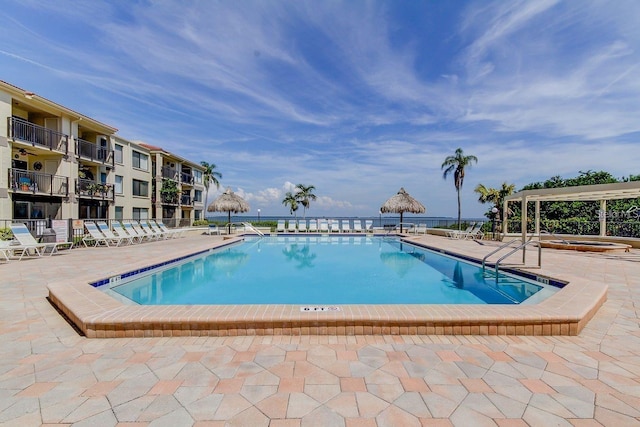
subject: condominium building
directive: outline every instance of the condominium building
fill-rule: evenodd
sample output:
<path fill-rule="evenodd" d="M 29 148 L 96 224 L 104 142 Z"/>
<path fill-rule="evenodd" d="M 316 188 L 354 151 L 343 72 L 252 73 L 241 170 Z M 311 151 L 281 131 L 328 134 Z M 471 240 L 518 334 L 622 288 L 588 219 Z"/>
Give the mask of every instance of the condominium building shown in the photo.
<path fill-rule="evenodd" d="M 202 166 L 153 146 L 127 140 L 117 135 L 117 129 L 11 84 L 0 81 L 0 220 L 65 219 L 130 219 L 161 218 L 171 224 L 190 224 L 194 219 L 203 218 L 202 191 Z M 176 200 L 161 197 L 164 180 L 175 182 L 180 197 Z M 172 178 L 164 175 L 166 166 L 176 171 Z"/>

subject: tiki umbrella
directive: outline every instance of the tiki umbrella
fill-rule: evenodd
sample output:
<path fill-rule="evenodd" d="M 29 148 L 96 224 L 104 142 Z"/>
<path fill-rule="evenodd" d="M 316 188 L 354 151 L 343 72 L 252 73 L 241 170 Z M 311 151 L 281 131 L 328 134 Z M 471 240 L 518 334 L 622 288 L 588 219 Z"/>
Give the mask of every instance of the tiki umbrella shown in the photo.
<path fill-rule="evenodd" d="M 228 212 L 228 234 L 231 234 L 231 212 L 238 213 L 248 212 L 250 208 L 249 204 L 243 199 L 237 195 L 228 187 L 221 195 L 208 206 L 207 211 L 210 212 Z"/>
<path fill-rule="evenodd" d="M 423 205 L 411 196 L 402 187 L 398 192 L 398 193 L 385 202 L 379 210 L 383 213 L 400 213 L 400 224 L 403 220 L 403 212 L 418 213 L 424 213 L 426 210 L 425 206 Z"/>

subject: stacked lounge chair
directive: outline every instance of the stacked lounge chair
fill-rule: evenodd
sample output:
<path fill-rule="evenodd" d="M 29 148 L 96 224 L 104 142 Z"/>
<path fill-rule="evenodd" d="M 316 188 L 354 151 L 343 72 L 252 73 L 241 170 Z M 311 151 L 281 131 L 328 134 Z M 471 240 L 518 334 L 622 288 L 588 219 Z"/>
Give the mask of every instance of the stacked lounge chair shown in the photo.
<path fill-rule="evenodd" d="M 25 253 L 33 249 L 39 257 L 43 255 L 50 249 L 49 255 L 57 254 L 59 246 L 64 246 L 73 247 L 73 242 L 63 242 L 38 243 L 34 237 L 31 234 L 25 224 L 19 223 L 21 224 L 11 224 L 10 227 L 15 239 L 19 242 L 19 245 L 10 246 L 10 249 L 15 250 L 23 249 L 20 258 L 21 260 Z"/>

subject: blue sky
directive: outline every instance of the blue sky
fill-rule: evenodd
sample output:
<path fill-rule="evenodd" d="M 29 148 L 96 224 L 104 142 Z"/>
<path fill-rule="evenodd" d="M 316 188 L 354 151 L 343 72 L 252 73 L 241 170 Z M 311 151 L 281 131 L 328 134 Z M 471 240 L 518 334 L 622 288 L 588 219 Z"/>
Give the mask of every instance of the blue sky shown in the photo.
<path fill-rule="evenodd" d="M 456 216 L 456 195 L 452 179 L 442 180 L 441 162 L 458 147 L 478 157 L 479 162 L 467 170 L 463 191 L 462 216 L 480 217 L 487 207 L 479 204 L 473 189 L 478 183 L 497 188 L 504 180 L 519 187 L 554 176 L 571 177 L 585 170 L 606 170 L 619 177 L 640 172 L 640 1 L 390 1 L 386 2 L 342 1 L 57 1 L 5 0 L 0 11 L 0 78 L 115 127 L 123 137 L 161 146 L 191 160 L 214 162 L 223 176 L 222 182 L 249 200 L 254 214 L 288 216 L 288 210 L 280 202 L 294 184 L 315 185 L 317 198 L 307 215 L 377 215 L 380 205 L 402 187 L 427 206 L 429 216 Z"/>

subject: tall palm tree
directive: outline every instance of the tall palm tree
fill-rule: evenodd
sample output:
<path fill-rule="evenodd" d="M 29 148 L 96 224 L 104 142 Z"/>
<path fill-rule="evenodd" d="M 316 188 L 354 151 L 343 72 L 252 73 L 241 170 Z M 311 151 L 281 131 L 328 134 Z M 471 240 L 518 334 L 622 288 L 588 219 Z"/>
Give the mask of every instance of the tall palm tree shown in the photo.
<path fill-rule="evenodd" d="M 312 192 L 315 190 L 315 186 L 312 185 L 306 186 L 302 184 L 298 184 L 296 187 L 297 192 L 295 195 L 299 202 L 303 206 L 304 210 L 303 216 L 306 220 L 306 211 L 310 205 L 310 201 L 315 201 L 318 197 Z"/>
<path fill-rule="evenodd" d="M 208 191 L 211 183 L 213 183 L 218 190 L 220 188 L 220 184 L 219 179 L 222 179 L 222 174 L 216 170 L 216 165 L 212 163 L 210 164 L 205 161 L 201 161 L 200 164 L 205 169 L 203 173 L 203 183 L 205 187 L 205 210 L 207 209 L 208 203 Z"/>
<path fill-rule="evenodd" d="M 298 204 L 299 202 L 297 196 L 295 195 L 291 192 L 287 192 L 284 199 L 283 198 L 282 204 L 286 206 L 289 205 L 290 209 L 290 214 L 295 214 L 298 208 Z"/>
<path fill-rule="evenodd" d="M 473 191 L 479 194 L 479 202 L 484 204 L 487 203 L 492 203 L 498 210 L 498 219 L 502 221 L 503 220 L 502 216 L 503 212 L 502 210 L 504 203 L 504 199 L 515 191 L 515 184 L 507 184 L 507 182 L 503 182 L 500 189 L 492 188 L 488 188 L 482 184 L 478 184 Z"/>
<path fill-rule="evenodd" d="M 476 156 L 472 155 L 465 156 L 462 148 L 457 148 L 453 156 L 447 156 L 441 166 L 441 169 L 444 169 L 443 177 L 446 181 L 447 176 L 452 172 L 454 173 L 454 184 L 457 192 L 458 212 L 458 216 L 457 220 L 458 226 L 458 230 L 460 230 L 461 220 L 461 210 L 460 191 L 463 185 L 465 174 L 465 168 L 471 166 L 471 162 L 477 163 L 478 160 Z"/>

